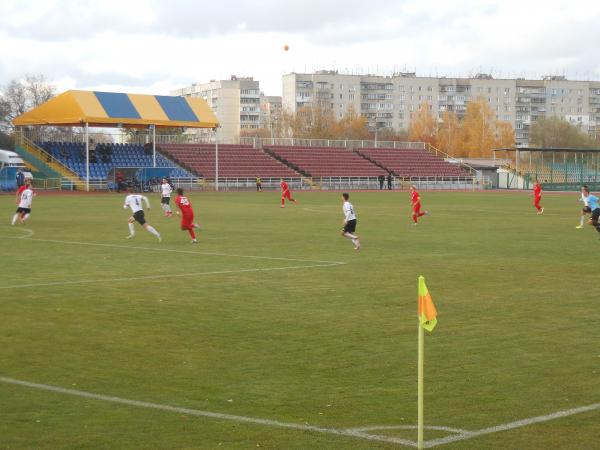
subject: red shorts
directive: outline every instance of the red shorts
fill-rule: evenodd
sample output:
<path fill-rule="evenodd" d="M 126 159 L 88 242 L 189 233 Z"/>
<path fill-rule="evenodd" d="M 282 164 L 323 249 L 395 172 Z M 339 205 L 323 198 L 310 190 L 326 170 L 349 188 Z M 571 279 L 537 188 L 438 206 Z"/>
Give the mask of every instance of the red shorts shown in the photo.
<path fill-rule="evenodd" d="M 189 212 L 191 213 L 186 213 L 182 214 L 181 224 L 181 228 L 184 229 L 191 229 L 193 226 L 194 220 L 194 216 L 193 212 Z"/>
<path fill-rule="evenodd" d="M 421 208 L 421 204 L 419 203 L 415 203 L 417 204 L 413 204 L 413 212 L 415 213 L 419 213 Z"/>
<path fill-rule="evenodd" d="M 282 199 L 286 199 L 291 200 L 291 194 L 289 190 L 282 193 Z"/>

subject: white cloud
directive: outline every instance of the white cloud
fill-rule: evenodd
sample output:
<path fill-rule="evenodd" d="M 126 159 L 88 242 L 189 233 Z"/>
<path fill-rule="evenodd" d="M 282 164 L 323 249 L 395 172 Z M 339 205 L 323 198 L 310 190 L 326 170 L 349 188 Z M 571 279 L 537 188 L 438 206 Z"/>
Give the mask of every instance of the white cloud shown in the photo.
<path fill-rule="evenodd" d="M 0 13 L 6 25 L 0 32 L 0 85 L 26 73 L 43 73 L 61 87 L 160 93 L 195 82 L 237 76 L 252 76 L 261 81 L 262 90 L 273 95 L 281 91 L 281 74 L 331 68 L 352 72 L 390 72 L 394 70 L 416 70 L 418 74 L 454 76 L 493 71 L 496 77 L 522 76 L 537 77 L 543 74 L 565 73 L 572 78 L 600 78 L 600 54 L 594 47 L 600 40 L 600 2 L 588 0 L 578 2 L 518 0 L 393 1 L 383 0 L 374 4 L 356 0 L 325 2 L 317 0 L 248 2 L 228 0 L 216 2 L 140 0 L 114 1 L 45 0 L 24 2 L 6 1 L 0 3 Z M 290 52 L 282 51 L 285 44 L 290 45 Z"/>

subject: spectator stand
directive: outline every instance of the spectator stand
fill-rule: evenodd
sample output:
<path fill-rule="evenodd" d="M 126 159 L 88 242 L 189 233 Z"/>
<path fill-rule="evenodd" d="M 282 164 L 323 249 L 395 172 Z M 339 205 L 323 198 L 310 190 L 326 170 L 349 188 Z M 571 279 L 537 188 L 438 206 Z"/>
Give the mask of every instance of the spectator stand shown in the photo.
<path fill-rule="evenodd" d="M 13 124 L 17 127 L 38 127 L 45 126 L 68 127 L 79 127 L 83 129 L 85 156 L 85 189 L 90 190 L 90 127 L 100 128 L 111 127 L 146 129 L 152 136 L 153 162 L 152 167 L 156 167 L 156 128 L 208 128 L 216 130 L 218 123 L 216 117 L 206 102 L 202 99 L 167 96 L 69 90 L 14 119 Z M 96 158 L 94 146 L 93 158 Z"/>

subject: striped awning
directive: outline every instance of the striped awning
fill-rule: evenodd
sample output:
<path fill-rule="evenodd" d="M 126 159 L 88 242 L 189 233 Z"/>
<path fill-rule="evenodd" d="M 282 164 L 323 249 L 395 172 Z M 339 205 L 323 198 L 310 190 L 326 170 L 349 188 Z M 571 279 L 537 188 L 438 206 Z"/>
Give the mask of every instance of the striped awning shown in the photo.
<path fill-rule="evenodd" d="M 53 98 L 39 106 L 13 120 L 14 126 L 33 125 L 80 126 L 86 123 L 90 126 L 107 127 L 113 126 L 134 127 L 141 127 L 151 125 L 162 127 L 215 128 L 218 124 L 218 120 L 204 99 L 170 96 L 134 94 L 73 90 L 69 90 Z"/>

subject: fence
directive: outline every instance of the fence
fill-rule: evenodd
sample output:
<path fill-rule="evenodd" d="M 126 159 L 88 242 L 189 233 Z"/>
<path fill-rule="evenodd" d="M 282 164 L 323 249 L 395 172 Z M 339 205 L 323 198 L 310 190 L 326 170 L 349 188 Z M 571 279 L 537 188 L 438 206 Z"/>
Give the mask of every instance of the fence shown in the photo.
<path fill-rule="evenodd" d="M 240 144 L 253 146 L 254 148 L 268 146 L 340 147 L 351 148 L 386 148 L 409 149 L 426 149 L 426 144 L 422 142 L 394 141 L 366 140 L 278 138 L 239 137 L 239 139 L 218 139 L 218 144 Z M 55 141 L 84 142 L 83 130 L 75 127 L 71 128 L 52 128 L 36 127 L 24 130 L 25 137 L 34 142 Z M 215 144 L 215 133 L 211 130 L 191 133 L 167 135 L 156 134 L 156 144 Z M 144 131 L 137 134 L 129 134 L 119 131 L 115 134 L 109 134 L 106 130 L 97 133 L 92 131 L 88 134 L 92 143 L 103 143 L 124 142 L 142 145 L 152 141 L 151 133 Z"/>
<path fill-rule="evenodd" d="M 354 148 L 387 148 L 410 149 L 426 149 L 426 144 L 422 142 L 394 141 L 362 140 L 343 140 L 321 139 L 278 138 L 263 138 L 241 137 L 240 144 L 250 145 L 255 148 L 259 148 L 265 146 L 289 146 L 312 147 L 331 147 Z"/>
<path fill-rule="evenodd" d="M 422 190 L 467 190 L 471 191 L 488 189 L 492 187 L 489 178 L 467 176 L 447 177 L 392 177 L 392 190 L 407 190 L 411 185 L 415 185 Z M 317 178 L 300 177 L 285 179 L 292 190 L 321 190 L 326 191 L 349 190 L 380 190 L 380 185 L 377 177 L 325 177 Z M 215 191 L 215 178 L 175 178 L 171 180 L 176 187 L 180 187 L 187 191 Z M 34 187 L 39 190 L 78 190 L 76 179 L 64 177 L 62 178 L 38 179 L 34 180 Z M 218 178 L 218 185 L 219 191 L 241 191 L 256 190 L 256 178 Z M 112 191 L 117 189 L 116 183 L 111 180 L 90 180 L 90 191 Z M 280 189 L 280 178 L 261 178 L 262 189 L 276 191 Z M 137 185 L 136 190 L 147 192 L 160 192 L 160 184 L 146 184 Z M 387 179 L 383 186 L 383 190 L 387 190 Z"/>

